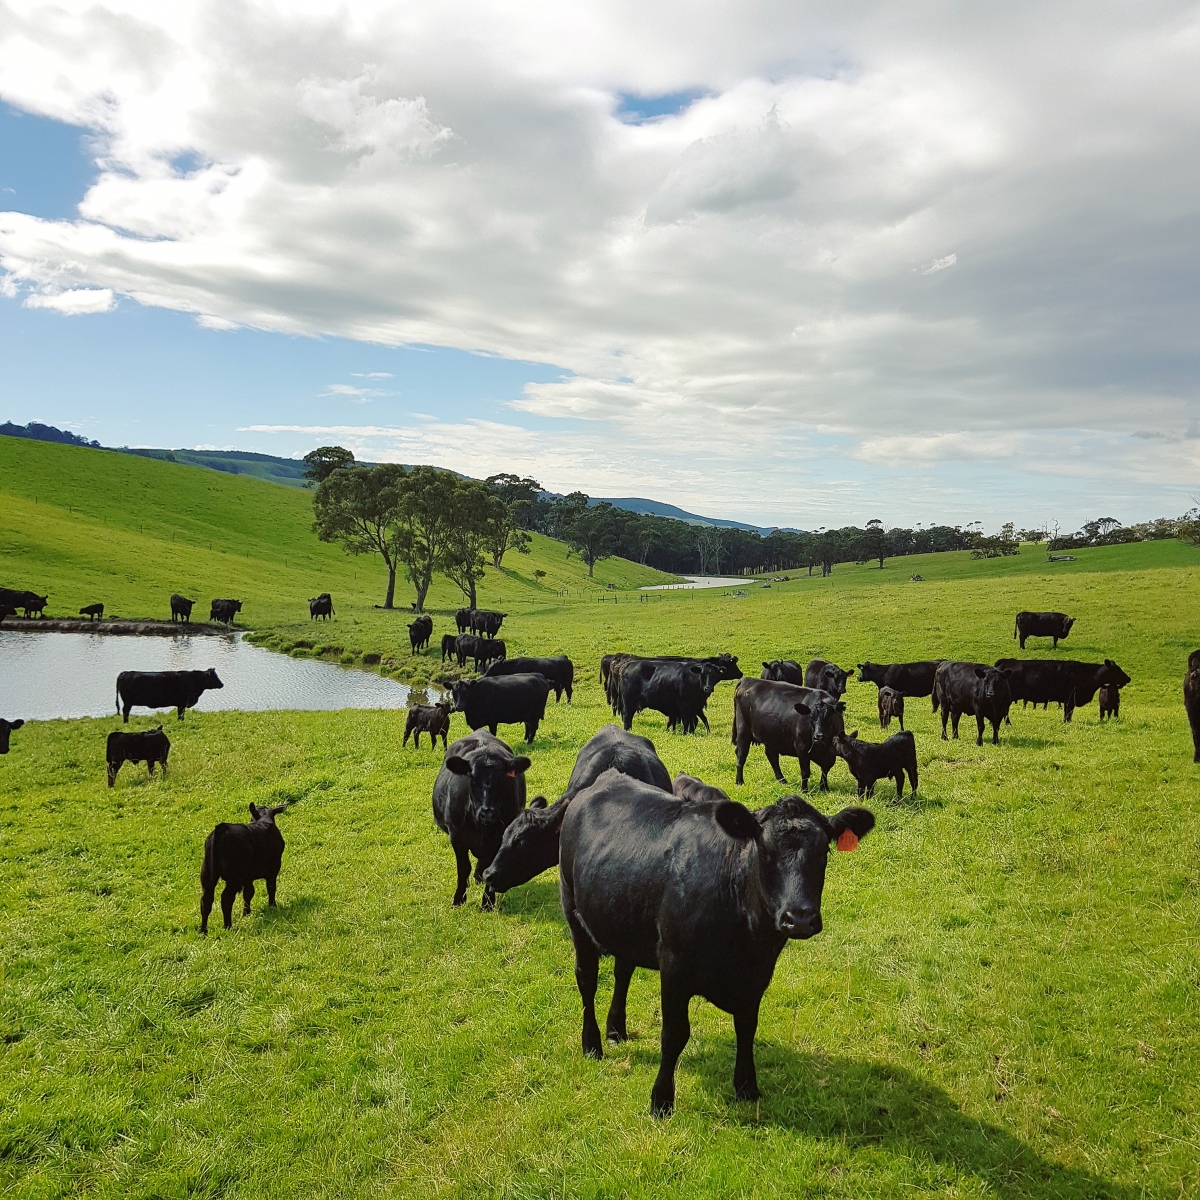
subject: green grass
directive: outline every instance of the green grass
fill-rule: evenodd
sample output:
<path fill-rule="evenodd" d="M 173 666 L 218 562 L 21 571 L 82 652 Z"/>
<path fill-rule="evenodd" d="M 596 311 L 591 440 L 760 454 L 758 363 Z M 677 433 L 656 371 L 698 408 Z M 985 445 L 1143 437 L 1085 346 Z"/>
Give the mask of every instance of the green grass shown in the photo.
<path fill-rule="evenodd" d="M 451 906 L 453 855 L 430 819 L 429 796 L 440 753 L 400 749 L 403 713 L 192 713 L 172 734 L 172 777 L 163 783 L 127 766 L 111 792 L 104 787 L 103 740 L 116 719 L 30 723 L 0 763 L 0 1187 L 13 1196 L 739 1196 L 1176 1197 L 1200 1190 L 1197 774 L 1179 694 L 1185 656 L 1196 644 L 1197 552 L 1166 542 L 1079 553 L 1076 563 L 1049 567 L 1038 552 L 989 563 L 949 554 L 758 589 L 742 600 L 704 593 L 600 603 L 515 591 L 505 634 L 513 652 L 567 650 L 579 666 L 575 705 L 553 705 L 533 747 L 530 787 L 553 796 L 565 785 L 578 745 L 608 719 L 595 671 L 605 649 L 735 651 L 750 670 L 762 659 L 823 653 L 844 664 L 943 655 L 990 660 L 1009 652 L 1016 608 L 1064 608 L 1080 618 L 1062 653 L 1089 660 L 1111 655 L 1133 676 L 1119 722 L 1099 725 L 1094 704 L 1064 726 L 1059 712 L 1016 711 L 999 747 L 941 742 L 926 701 L 908 704 L 922 771 L 919 798 L 895 806 L 884 783 L 872 805 L 880 824 L 855 855 L 835 855 L 826 882 L 823 935 L 785 950 L 764 1003 L 757 1049 L 761 1104 L 732 1103 L 732 1020 L 697 1000 L 673 1118 L 648 1117 L 659 1030 L 656 976 L 638 972 L 629 997 L 632 1040 L 595 1063 L 582 1059 L 572 958 L 552 872 L 504 897 L 496 914 Z M 148 486 L 134 514 L 113 522 L 120 490 L 88 496 L 86 471 L 65 475 L 33 499 L 5 470 L 5 572 L 63 589 L 108 580 L 138 613 L 161 591 L 174 514 Z M 179 567 L 239 569 L 278 636 L 287 634 L 284 588 L 355 569 L 333 549 L 305 543 L 294 490 L 203 474 L 207 486 L 254 489 L 257 515 L 236 524 L 235 490 L 209 501 L 193 490 L 193 518 L 230 519 L 229 554 L 188 543 Z M 201 939 L 197 931 L 200 846 L 212 826 L 270 798 L 302 798 L 280 821 L 288 842 L 276 911 L 257 895 L 253 915 Z M 734 790 L 730 684 L 711 700 L 712 737 L 669 735 L 654 713 L 637 719 L 668 765 Z M 353 620 L 365 647 L 404 619 L 370 610 L 368 591 L 320 635 L 332 641 Z M 755 807 L 784 794 L 755 748 L 738 798 Z M 873 739 L 874 687 L 850 685 L 850 721 Z M 852 801 L 849 775 L 837 765 L 826 811 Z M 77 503 L 110 532 L 90 540 L 64 506 Z M 312 558 L 285 576 L 271 557 L 282 545 Z M 231 551 L 262 546 L 262 562 Z"/>

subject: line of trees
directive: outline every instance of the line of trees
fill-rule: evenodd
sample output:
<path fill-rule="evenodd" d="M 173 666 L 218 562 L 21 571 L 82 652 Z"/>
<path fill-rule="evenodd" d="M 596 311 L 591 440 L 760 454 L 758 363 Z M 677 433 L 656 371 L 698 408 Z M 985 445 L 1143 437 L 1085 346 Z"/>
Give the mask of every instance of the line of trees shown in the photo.
<path fill-rule="evenodd" d="M 309 485 L 315 487 L 313 528 L 320 540 L 340 544 L 352 555 L 379 554 L 389 575 L 383 608 L 393 609 L 397 575 L 402 572 L 415 591 L 414 609 L 421 613 L 435 574 L 442 574 L 460 588 L 469 607 L 477 607 L 477 586 L 488 560 L 499 569 L 507 552 L 528 553 L 530 539 L 524 510 L 541 490 L 536 481 L 500 474 L 482 482 L 431 467 L 386 464 L 370 467 L 355 463 L 352 453 L 340 447 L 322 447 L 305 456 Z"/>
<path fill-rule="evenodd" d="M 1070 535 L 1060 535 L 1056 527 L 1053 533 L 1044 530 L 1039 540 L 1045 540 L 1049 551 L 1057 551 L 1100 546 L 1127 544 L 1142 541 L 1180 539 L 1194 545 L 1200 545 L 1200 508 L 1194 508 L 1177 518 L 1162 518 L 1126 526 L 1111 516 L 1098 518 L 1085 522 L 1081 529 Z"/>

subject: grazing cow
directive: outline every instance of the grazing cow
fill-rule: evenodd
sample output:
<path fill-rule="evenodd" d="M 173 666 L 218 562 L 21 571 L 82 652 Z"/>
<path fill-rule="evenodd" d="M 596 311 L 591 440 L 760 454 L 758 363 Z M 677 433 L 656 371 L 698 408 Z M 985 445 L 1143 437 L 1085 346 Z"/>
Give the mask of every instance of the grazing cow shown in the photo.
<path fill-rule="evenodd" d="M 861 681 L 875 684 L 879 687 L 889 687 L 907 697 L 924 697 L 932 694 L 934 676 L 943 659 L 895 664 L 877 664 L 869 662 L 858 664 L 858 674 Z"/>
<path fill-rule="evenodd" d="M 109 788 L 114 787 L 117 774 L 124 762 L 146 762 L 149 776 L 153 777 L 155 762 L 161 765 L 163 779 L 167 774 L 167 762 L 171 743 L 163 731 L 163 726 L 159 725 L 156 730 L 130 733 L 115 731 L 108 734 L 106 745 L 107 779 Z"/>
<path fill-rule="evenodd" d="M 650 659 L 626 653 L 605 655 L 601 660 L 601 680 L 605 688 L 605 693 L 614 714 L 621 714 L 621 681 L 625 669 L 631 665 L 651 661 L 661 663 L 698 663 L 716 667 L 718 680 L 738 680 L 744 676 L 739 668 L 737 656 L 726 653 L 710 657 L 660 655 Z"/>
<path fill-rule="evenodd" d="M 1195 650 L 1189 655 L 1188 670 L 1184 683 L 1184 702 L 1194 745 L 1193 763 L 1200 763 L 1200 650 Z M 6 748 L 6 736 L 4 745 L 0 745 L 0 753 Z"/>
<path fill-rule="evenodd" d="M 499 849 L 505 829 L 525 807 L 526 788 L 525 773 L 531 765 L 529 757 L 514 756 L 510 747 L 485 731 L 479 730 L 457 741 L 448 751 L 433 788 L 433 816 L 439 828 L 449 835 L 457 866 L 457 883 L 452 903 L 456 907 L 465 902 L 470 868 L 469 854 L 476 858 L 475 879 L 480 882 Z M 495 892 L 491 883 L 485 882 L 481 907 L 487 912 L 494 908 Z"/>
<path fill-rule="evenodd" d="M 1022 660 L 1005 658 L 997 660 L 996 667 L 1009 672 L 1011 699 L 1034 704 L 1061 703 L 1064 709 L 1064 721 L 1069 722 L 1076 708 L 1089 705 L 1100 688 L 1110 684 L 1119 689 L 1130 683 L 1130 677 L 1110 658 L 1101 664 L 1087 663 L 1070 660 Z"/>
<path fill-rule="evenodd" d="M 881 729 L 888 730 L 893 717 L 898 718 L 901 730 L 904 731 L 904 695 L 896 689 L 884 686 L 879 689 L 878 698 L 878 710 Z"/>
<path fill-rule="evenodd" d="M 209 915 L 212 909 L 217 880 L 226 881 L 220 900 L 225 929 L 231 928 L 233 904 L 239 891 L 244 895 L 244 915 L 250 915 L 255 880 L 265 879 L 269 906 L 276 905 L 276 885 L 285 846 L 284 840 L 275 824 L 275 818 L 289 806 L 260 807 L 251 802 L 249 808 L 252 821 L 244 824 L 219 823 L 206 839 L 201 874 L 201 933 L 206 935 Z"/>
<path fill-rule="evenodd" d="M 946 731 L 947 719 L 952 718 L 954 739 L 958 738 L 959 721 L 963 712 L 975 715 L 977 722 L 977 746 L 982 746 L 985 722 L 990 722 L 993 729 L 993 745 L 999 745 L 999 726 L 1007 716 L 1012 700 L 1010 684 L 1011 670 L 976 663 L 947 661 L 941 665 L 936 673 L 932 695 L 933 711 L 941 709 L 942 739 L 948 740 Z"/>
<path fill-rule="evenodd" d="M 23 609 L 27 619 L 36 613 L 40 615 L 48 603 L 48 596 L 40 596 L 35 592 L 24 590 L 0 588 L 0 604 L 13 609 Z"/>
<path fill-rule="evenodd" d="M 433 631 L 433 619 L 427 615 L 422 615 L 408 625 L 411 649 L 411 653 L 415 654 L 418 650 L 427 648 Z"/>
<path fill-rule="evenodd" d="M 760 677 L 765 680 L 790 683 L 797 686 L 805 686 L 805 669 L 793 660 L 773 660 L 763 662 L 763 670 Z"/>
<path fill-rule="evenodd" d="M 503 640 L 495 639 L 476 639 L 477 642 L 474 655 L 475 667 L 477 671 L 494 661 L 503 661 L 506 657 L 506 646 Z"/>
<path fill-rule="evenodd" d="M 815 658 L 808 663 L 805 671 L 804 686 L 817 690 L 823 690 L 838 700 L 844 695 L 848 682 L 854 677 L 854 671 L 841 668 L 820 658 Z"/>
<path fill-rule="evenodd" d="M 16 608 L 7 604 L 0 604 L 0 621 L 2 623 L 5 618 L 15 616 L 17 612 Z"/>
<path fill-rule="evenodd" d="M 832 746 L 832 738 L 844 733 L 845 703 L 822 691 L 776 681 L 743 679 L 735 691 L 731 739 L 737 749 L 737 785 L 744 785 L 744 767 L 751 744 L 761 744 L 777 781 L 786 784 L 779 762 L 780 754 L 797 758 L 800 766 L 802 790 L 807 791 L 813 761 L 821 768 L 820 791 L 828 790 L 828 773 L 836 761 Z"/>
<path fill-rule="evenodd" d="M 450 633 L 442 635 L 441 644 L 441 660 L 443 663 L 449 658 L 453 660 L 457 658 L 457 635 Z"/>
<path fill-rule="evenodd" d="M 90 619 L 99 620 L 103 618 L 105 606 L 102 602 L 83 606 L 79 611 L 79 615 L 85 615 Z"/>
<path fill-rule="evenodd" d="M 464 667 L 468 658 L 475 658 L 478 645 L 483 640 L 472 634 L 459 634 L 456 639 L 456 655 L 459 667 Z"/>
<path fill-rule="evenodd" d="M 696 662 L 667 662 L 649 659 L 623 664 L 620 677 L 620 713 L 625 730 L 630 730 L 635 714 L 648 709 L 658 711 L 667 717 L 667 728 L 672 731 L 678 723 L 686 734 L 694 733 L 700 721 L 710 730 L 704 706 L 721 678 L 715 665 Z"/>
<path fill-rule="evenodd" d="M 916 794 L 918 783 L 918 771 L 914 735 L 909 731 L 890 736 L 882 743 L 870 743 L 858 740 L 858 730 L 847 735 L 835 738 L 833 742 L 835 753 L 846 761 L 848 769 L 856 781 L 859 796 L 873 797 L 876 782 L 883 778 L 893 778 L 897 788 L 897 802 L 903 797 L 904 777 L 906 771 L 912 794 Z"/>
<path fill-rule="evenodd" d="M 10 737 L 10 733 L 23 727 L 25 722 L 21 719 L 10 721 L 4 719 L 0 719 L 0 755 L 9 753 Z"/>
<path fill-rule="evenodd" d="M 1104 721 L 1107 717 L 1118 718 L 1120 705 L 1120 688 L 1115 684 L 1105 684 L 1098 691 L 1100 721 Z"/>
<path fill-rule="evenodd" d="M 500 848 L 483 878 L 499 893 L 521 885 L 558 863 L 560 830 L 567 807 L 575 795 L 591 785 L 607 770 L 613 769 L 655 787 L 667 794 L 673 790 L 669 775 L 649 740 L 609 724 L 601 728 L 580 750 L 565 793 L 555 804 L 548 806 L 544 797 L 537 797 L 506 828 Z"/>
<path fill-rule="evenodd" d="M 138 706 L 152 708 L 176 707 L 178 720 L 183 720 L 185 709 L 195 706 L 205 690 L 224 688 L 214 669 L 188 670 L 155 672 L 125 671 L 118 674 L 116 686 L 116 709 L 122 713 L 124 722 L 128 723 L 131 707 Z"/>
<path fill-rule="evenodd" d="M 322 618 L 327 621 L 335 614 L 331 594 L 325 592 L 314 598 L 309 598 L 310 620 Z"/>
<path fill-rule="evenodd" d="M 469 625 L 472 633 L 481 634 L 490 639 L 496 637 L 507 613 L 488 610 L 476 610 L 470 610 Z"/>
<path fill-rule="evenodd" d="M 178 620 L 184 623 L 189 623 L 191 614 L 195 601 L 178 594 L 172 594 L 170 598 L 171 618 L 173 622 Z"/>
<path fill-rule="evenodd" d="M 1035 636 L 1040 637 L 1049 637 L 1053 639 L 1053 648 L 1057 649 L 1057 641 L 1066 639 L 1076 619 L 1059 612 L 1036 612 L 1020 611 L 1016 615 L 1013 637 L 1019 638 L 1021 650 L 1025 648 L 1027 638 Z"/>
<path fill-rule="evenodd" d="M 225 598 L 226 599 L 215 599 L 211 602 L 209 620 L 231 625 L 236 615 L 242 608 L 242 602 L 238 600 Z"/>
<path fill-rule="evenodd" d="M 690 1036 L 688 1002 L 697 993 L 733 1016 L 738 1043 L 733 1088 L 739 1100 L 760 1098 L 752 1052 L 760 1005 L 778 958 L 789 940 L 811 938 L 822 930 L 821 899 L 830 842 L 849 849 L 874 826 L 871 812 L 854 806 L 828 818 L 796 795 L 753 813 L 734 801 L 698 802 L 665 798 L 660 790 L 611 770 L 573 799 L 564 817 L 560 842 L 560 896 L 575 950 L 576 979 L 583 1005 L 582 1048 L 587 1057 L 602 1058 L 602 1040 L 594 1009 L 600 955 L 613 955 L 615 986 L 605 1028 L 610 1041 L 626 1039 L 626 996 L 634 967 L 660 971 L 662 1027 L 660 1068 L 651 1095 L 651 1114 L 665 1116 L 673 1110 L 675 1065 Z"/>
<path fill-rule="evenodd" d="M 550 681 L 539 675 L 527 674 L 455 682 L 452 687 L 454 710 L 463 712 L 469 727 L 474 731 L 486 726 L 494 736 L 500 724 L 514 723 L 525 725 L 525 743 L 532 743 L 545 713 L 545 708 L 551 685 Z"/>
<path fill-rule="evenodd" d="M 471 622 L 471 615 L 473 611 L 471 608 L 464 607 L 457 610 L 455 614 L 455 620 L 458 633 L 462 634 L 469 631 Z"/>
<path fill-rule="evenodd" d="M 406 746 L 410 735 L 413 735 L 414 747 L 419 749 L 419 739 L 422 732 L 429 733 L 431 749 L 435 746 L 437 737 L 442 737 L 444 751 L 446 749 L 452 706 L 449 700 L 443 700 L 434 705 L 412 705 L 407 711 L 406 725 L 402 746 Z"/>
<path fill-rule="evenodd" d="M 574 669 L 572 662 L 566 655 L 555 657 L 519 657 L 491 663 L 483 673 L 486 678 L 521 673 L 529 673 L 540 674 L 551 680 L 554 687 L 557 704 L 564 691 L 570 704 L 572 696 Z"/>

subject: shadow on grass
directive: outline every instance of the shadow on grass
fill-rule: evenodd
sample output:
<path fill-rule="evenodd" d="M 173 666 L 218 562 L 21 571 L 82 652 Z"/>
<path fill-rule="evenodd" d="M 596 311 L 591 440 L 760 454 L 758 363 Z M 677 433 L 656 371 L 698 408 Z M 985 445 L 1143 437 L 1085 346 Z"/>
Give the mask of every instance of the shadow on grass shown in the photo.
<path fill-rule="evenodd" d="M 714 1099 L 729 1099 L 729 1122 L 751 1127 L 765 1123 L 789 1129 L 808 1137 L 838 1141 L 851 1147 L 878 1146 L 893 1154 L 952 1167 L 956 1172 L 977 1178 L 1003 1200 L 1056 1197 L 1131 1199 L 1140 1193 L 1081 1169 L 1066 1167 L 1038 1154 L 1002 1126 L 966 1115 L 945 1091 L 910 1071 L 889 1064 L 798 1052 L 760 1040 L 757 1045 L 758 1077 L 764 1095 L 760 1105 L 732 1103 L 733 1046 L 709 1040 L 690 1046 L 679 1067 L 697 1076 Z M 633 1054 L 657 1064 L 657 1043 L 648 1037 Z"/>
<path fill-rule="evenodd" d="M 545 921 L 566 926 L 561 907 L 558 879 L 548 873 L 507 892 L 499 900 L 498 911 L 506 916 Z"/>

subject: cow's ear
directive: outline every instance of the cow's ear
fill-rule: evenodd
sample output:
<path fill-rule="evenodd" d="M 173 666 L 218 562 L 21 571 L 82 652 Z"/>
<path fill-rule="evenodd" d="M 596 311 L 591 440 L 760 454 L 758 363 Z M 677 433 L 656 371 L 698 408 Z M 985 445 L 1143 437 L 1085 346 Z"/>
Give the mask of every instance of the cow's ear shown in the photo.
<path fill-rule="evenodd" d="M 469 775 L 471 768 L 467 760 L 456 755 L 446 757 L 444 763 L 445 767 L 455 774 L 462 776 Z"/>
<path fill-rule="evenodd" d="M 770 669 L 772 663 L 763 660 L 762 665 L 764 669 Z"/>
<path fill-rule="evenodd" d="M 810 715 L 811 710 L 807 705 L 801 702 L 794 705 L 795 712 L 805 715 Z"/>
<path fill-rule="evenodd" d="M 523 774 L 531 767 L 531 759 L 526 756 L 520 756 L 513 759 L 512 769 L 514 772 Z"/>
<path fill-rule="evenodd" d="M 846 673 L 847 682 L 851 681 L 854 677 L 854 670 L 848 670 Z"/>
<path fill-rule="evenodd" d="M 689 665 L 689 669 L 693 674 L 700 675 L 702 672 L 702 667 L 698 664 L 693 663 Z"/>
<path fill-rule="evenodd" d="M 1007 668 L 1002 670 L 1000 673 L 1003 677 L 1008 678 L 1012 676 L 1013 672 L 1011 668 Z"/>
<path fill-rule="evenodd" d="M 257 819 L 259 815 L 258 810 L 253 802 L 249 802 L 249 811 L 252 819 Z"/>
<path fill-rule="evenodd" d="M 736 665 L 738 662 L 738 656 L 734 655 L 735 656 L 731 656 L 731 659 L 732 663 Z"/>
<path fill-rule="evenodd" d="M 761 837 L 762 827 L 749 810 L 736 801 L 728 800 L 717 805 L 713 813 L 714 820 L 727 835 L 738 841 L 752 840 Z"/>
<path fill-rule="evenodd" d="M 981 667 L 975 667 L 974 672 L 975 676 L 981 679 L 985 678 L 986 674 L 986 670 Z"/>
<path fill-rule="evenodd" d="M 540 795 L 533 798 L 528 807 L 531 809 L 545 809 L 549 806 L 546 797 Z"/>
<path fill-rule="evenodd" d="M 856 729 L 847 735 L 846 735 L 849 739 L 853 740 L 857 739 L 859 735 L 859 731 Z"/>
<path fill-rule="evenodd" d="M 844 701 L 838 701 L 836 705 L 836 711 L 845 713 L 846 709 L 846 705 Z"/>
<path fill-rule="evenodd" d="M 1114 661 L 1106 658 L 1104 661 L 1106 666 L 1115 667 L 1116 665 Z"/>
<path fill-rule="evenodd" d="M 24 719 L 18 719 L 10 722 L 10 730 L 17 730 L 23 727 L 25 723 Z M 158 728 L 161 730 L 161 726 Z"/>
<path fill-rule="evenodd" d="M 850 831 L 856 840 L 866 836 L 875 826 L 875 815 L 869 810 L 856 806 L 850 806 L 827 818 L 833 832 L 831 840 L 839 840 L 846 831 Z"/>

